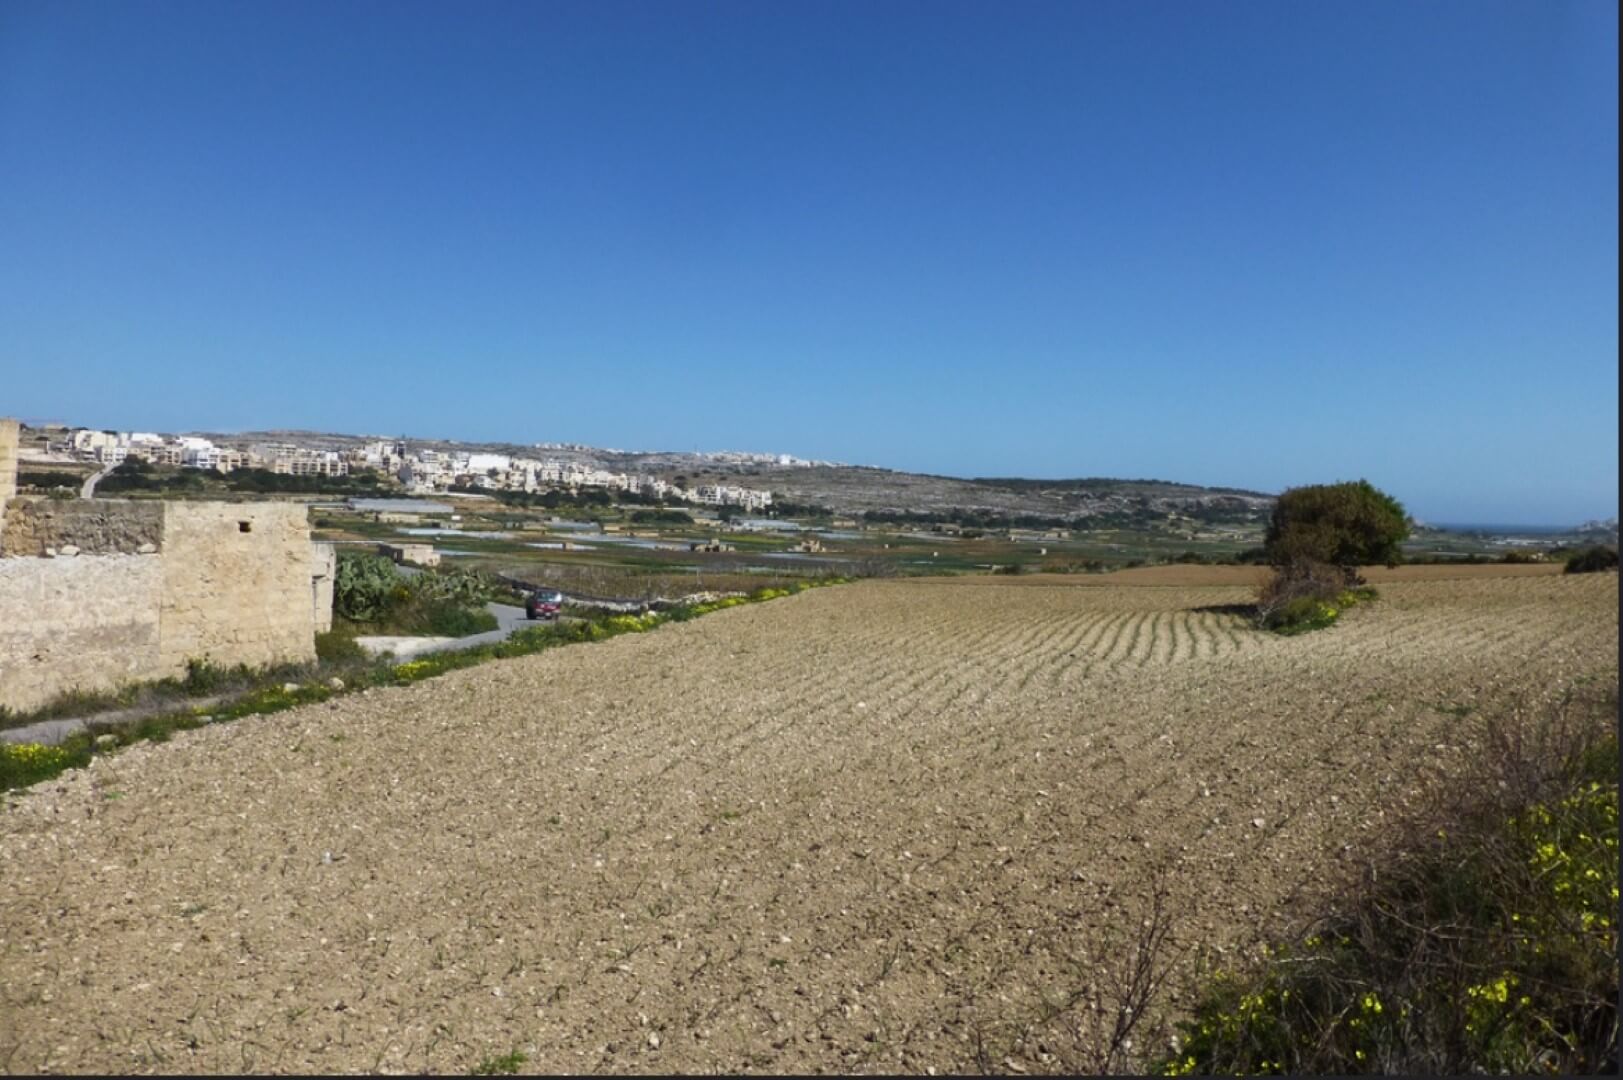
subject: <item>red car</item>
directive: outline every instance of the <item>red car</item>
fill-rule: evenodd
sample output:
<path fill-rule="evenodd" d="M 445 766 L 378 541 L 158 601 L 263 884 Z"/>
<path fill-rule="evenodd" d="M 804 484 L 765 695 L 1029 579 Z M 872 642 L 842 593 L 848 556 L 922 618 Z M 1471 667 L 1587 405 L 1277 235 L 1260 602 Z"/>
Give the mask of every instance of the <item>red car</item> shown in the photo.
<path fill-rule="evenodd" d="M 563 596 L 559 591 L 550 589 L 541 589 L 533 593 L 527 598 L 525 607 L 527 619 L 557 620 L 560 612 Z"/>

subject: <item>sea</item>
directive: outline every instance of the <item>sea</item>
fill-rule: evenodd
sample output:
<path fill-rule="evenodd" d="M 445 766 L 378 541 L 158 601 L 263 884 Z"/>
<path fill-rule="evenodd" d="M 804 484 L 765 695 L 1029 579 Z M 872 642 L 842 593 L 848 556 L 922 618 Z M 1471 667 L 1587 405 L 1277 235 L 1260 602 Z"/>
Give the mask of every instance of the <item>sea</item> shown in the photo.
<path fill-rule="evenodd" d="M 1538 525 L 1491 523 L 1438 523 L 1429 523 L 1430 528 L 1458 533 L 1493 536 L 1549 536 L 1571 534 L 1576 532 L 1576 525 Z"/>

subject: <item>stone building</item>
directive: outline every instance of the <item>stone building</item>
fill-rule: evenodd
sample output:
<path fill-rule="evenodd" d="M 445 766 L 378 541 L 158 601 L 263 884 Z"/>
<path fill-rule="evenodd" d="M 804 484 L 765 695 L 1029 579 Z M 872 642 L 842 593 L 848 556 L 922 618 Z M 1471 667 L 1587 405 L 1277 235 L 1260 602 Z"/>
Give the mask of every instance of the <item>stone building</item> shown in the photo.
<path fill-rule="evenodd" d="M 107 691 L 128 683 L 184 674 L 188 660 L 206 658 L 217 665 L 259 665 L 314 660 L 314 633 L 331 627 L 332 545 L 312 544 L 305 506 L 292 503 L 239 503 L 15 497 L 16 422 L 0 420 L 0 597 L 0 706 L 16 710 L 32 709 L 69 690 Z"/>

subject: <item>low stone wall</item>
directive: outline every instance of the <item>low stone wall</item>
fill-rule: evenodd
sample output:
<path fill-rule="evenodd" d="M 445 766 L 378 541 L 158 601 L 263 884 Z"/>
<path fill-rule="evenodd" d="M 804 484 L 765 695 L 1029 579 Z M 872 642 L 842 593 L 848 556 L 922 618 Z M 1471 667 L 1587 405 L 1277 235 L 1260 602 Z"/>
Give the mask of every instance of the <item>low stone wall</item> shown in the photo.
<path fill-rule="evenodd" d="M 107 691 L 129 681 L 154 677 L 159 671 L 159 615 L 164 561 L 157 555 L 110 555 L 49 559 L 0 559 L 0 706 L 20 711 L 35 708 L 69 690 Z"/>
<path fill-rule="evenodd" d="M 102 500 L 62 503 L 30 503 L 7 526 L 41 547 L 47 537 L 115 547 L 139 539 L 157 549 L 150 554 L 63 554 L 52 558 L 0 557 L 0 706 L 25 712 L 71 690 L 107 691 L 128 682 L 183 675 L 188 659 L 205 658 L 223 667 L 313 661 L 315 631 L 330 628 L 334 556 L 331 545 L 312 545 L 304 505 L 287 503 L 175 503 Z"/>
<path fill-rule="evenodd" d="M 160 550 L 163 543 L 165 502 L 109 499 L 61 500 L 42 497 L 26 497 L 12 500 L 0 539 L 0 556 L 50 556 L 71 548 L 73 554 L 137 554 Z"/>
<path fill-rule="evenodd" d="M 18 453 L 20 433 L 19 423 L 14 419 L 0 417 L 0 537 L 3 537 L 8 503 L 16 495 L 17 485 Z M 0 542 L 0 554 L 4 551 L 3 542 Z"/>

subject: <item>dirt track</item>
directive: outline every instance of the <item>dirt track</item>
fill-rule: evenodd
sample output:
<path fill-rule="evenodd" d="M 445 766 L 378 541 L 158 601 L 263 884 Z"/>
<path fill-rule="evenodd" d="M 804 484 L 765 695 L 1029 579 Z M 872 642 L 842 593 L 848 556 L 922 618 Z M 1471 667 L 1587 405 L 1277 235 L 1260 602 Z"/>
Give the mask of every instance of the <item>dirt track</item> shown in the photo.
<path fill-rule="evenodd" d="M 1084 1018 L 1062 1007 L 1099 975 L 1092 961 L 1138 922 L 1151 869 L 1166 870 L 1183 940 L 1230 945 L 1298 913 L 1349 844 L 1356 849 L 1431 770 L 1462 753 L 1454 705 L 1493 707 L 1523 693 L 1547 697 L 1572 675 L 1617 673 L 1617 576 L 1397 581 L 1330 631 L 1287 640 L 1254 633 L 1221 608 L 1247 595 L 1238 587 L 1143 588 L 1082 582 L 865 583 L 729 611 L 643 635 L 516 660 L 138 747 L 22 798 L 0 820 L 0 1067 L 16 1071 L 463 1071 L 517 1047 L 531 1070 L 955 1070 L 1075 1067 Z"/>

